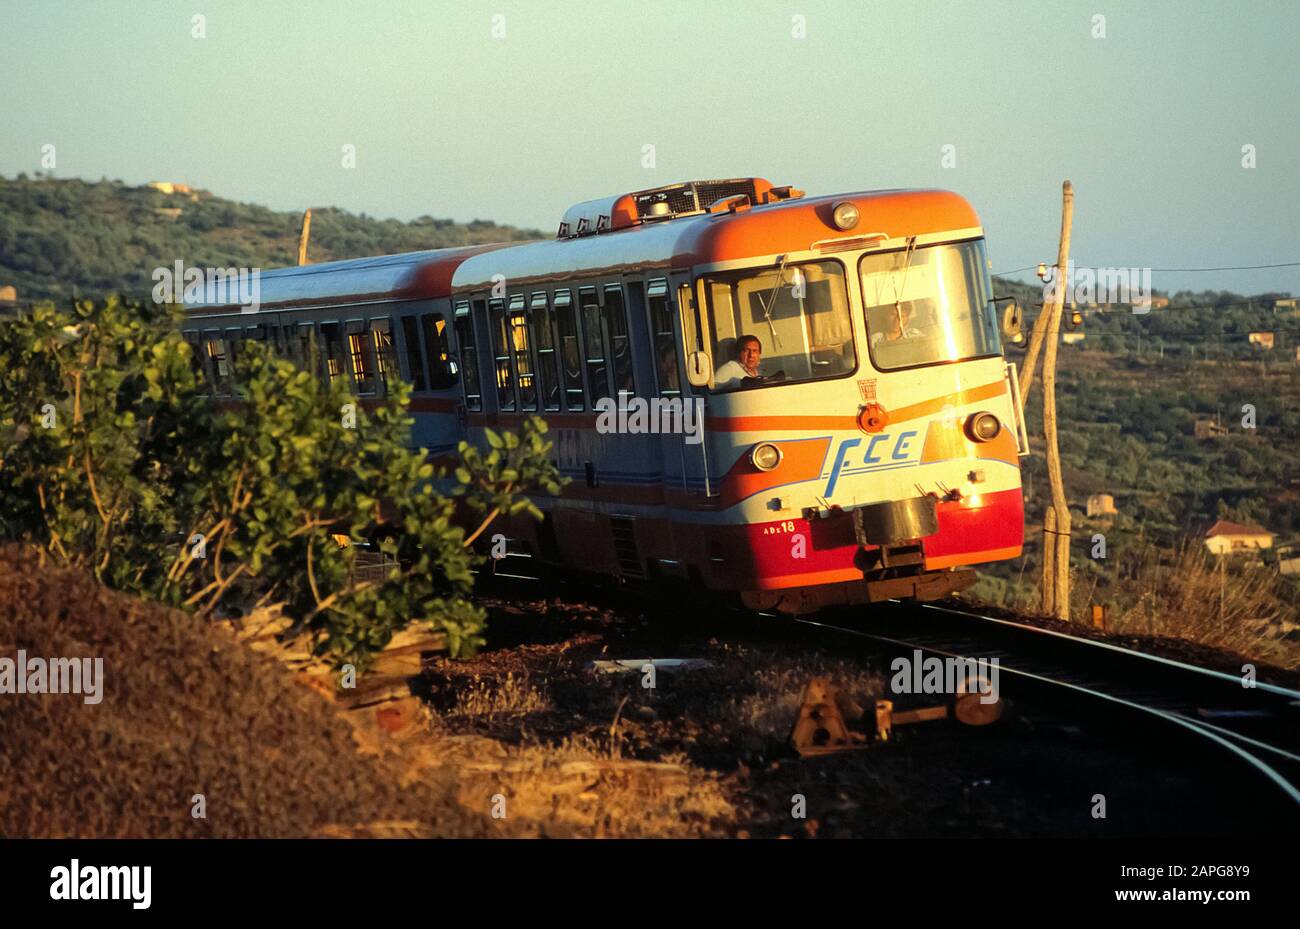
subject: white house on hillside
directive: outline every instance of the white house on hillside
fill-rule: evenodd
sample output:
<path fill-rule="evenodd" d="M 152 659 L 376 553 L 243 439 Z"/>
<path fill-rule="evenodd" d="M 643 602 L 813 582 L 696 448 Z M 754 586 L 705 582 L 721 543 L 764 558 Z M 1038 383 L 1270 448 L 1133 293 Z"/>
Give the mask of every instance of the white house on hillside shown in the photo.
<path fill-rule="evenodd" d="M 1261 527 L 1243 525 L 1220 519 L 1206 532 L 1205 543 L 1210 552 L 1217 555 L 1246 550 L 1270 548 L 1273 544 L 1274 535 Z"/>

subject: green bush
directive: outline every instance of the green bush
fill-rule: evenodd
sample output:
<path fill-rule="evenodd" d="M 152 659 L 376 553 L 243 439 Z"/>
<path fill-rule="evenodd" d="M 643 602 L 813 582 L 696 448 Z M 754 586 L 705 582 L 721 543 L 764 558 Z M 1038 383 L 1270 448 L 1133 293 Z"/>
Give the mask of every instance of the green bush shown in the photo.
<path fill-rule="evenodd" d="M 70 313 L 44 304 L 0 330 L 0 537 L 28 542 L 112 585 L 211 617 L 275 606 L 319 633 L 320 648 L 339 660 L 361 665 L 412 620 L 445 633 L 453 655 L 469 654 L 480 644 L 484 613 L 470 601 L 475 554 L 470 545 L 499 514 L 539 513 L 526 494 L 560 491 L 543 420 L 532 417 L 515 433 L 489 433 L 487 452 L 462 444 L 456 466 L 439 474 L 423 449 L 409 450 L 409 386 L 395 381 L 386 397 L 368 412 L 337 381 L 328 386 L 259 343 L 245 342 L 235 367 L 242 403 L 222 408 L 207 399 L 189 345 L 180 337 L 173 311 L 109 301 L 78 303 Z M 376 575 L 357 571 L 358 546 L 341 546 L 333 537 L 370 538 L 378 533 L 393 564 Z M 453 519 L 458 510 L 479 515 L 479 525 L 470 535 Z"/>

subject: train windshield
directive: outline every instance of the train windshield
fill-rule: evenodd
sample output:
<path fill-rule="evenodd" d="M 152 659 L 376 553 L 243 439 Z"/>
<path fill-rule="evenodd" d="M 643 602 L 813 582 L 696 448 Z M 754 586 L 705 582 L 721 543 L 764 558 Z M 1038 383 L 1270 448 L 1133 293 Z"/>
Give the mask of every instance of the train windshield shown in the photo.
<path fill-rule="evenodd" d="M 1001 353 L 995 310 L 991 300 L 983 240 L 867 255 L 860 260 L 860 273 L 872 359 L 879 370 L 891 370 L 996 355 Z"/>
<path fill-rule="evenodd" d="M 715 391 L 723 391 L 843 376 L 855 370 L 857 362 L 843 266 L 834 260 L 715 275 L 705 279 L 711 324 Z"/>

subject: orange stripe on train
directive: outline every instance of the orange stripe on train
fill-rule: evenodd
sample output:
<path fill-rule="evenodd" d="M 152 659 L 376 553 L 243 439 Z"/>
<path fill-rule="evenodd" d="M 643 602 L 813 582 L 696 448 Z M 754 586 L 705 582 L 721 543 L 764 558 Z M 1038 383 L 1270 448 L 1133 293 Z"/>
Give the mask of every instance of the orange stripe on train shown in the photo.
<path fill-rule="evenodd" d="M 707 417 L 706 428 L 729 432 L 783 430 L 858 430 L 856 411 L 854 415 L 834 416 L 773 416 Z M 906 406 L 888 410 L 888 420 L 891 425 L 937 413 L 947 406 L 959 406 L 997 397 L 1006 391 L 1004 379 Z"/>

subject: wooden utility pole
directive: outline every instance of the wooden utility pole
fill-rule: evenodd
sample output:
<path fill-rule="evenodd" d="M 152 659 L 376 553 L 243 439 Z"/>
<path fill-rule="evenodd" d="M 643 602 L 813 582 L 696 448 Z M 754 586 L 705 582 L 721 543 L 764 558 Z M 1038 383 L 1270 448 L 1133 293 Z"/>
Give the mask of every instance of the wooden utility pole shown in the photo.
<path fill-rule="evenodd" d="M 302 222 L 298 252 L 298 266 L 303 266 L 308 264 L 307 253 L 311 222 L 312 211 L 309 207 L 305 212 Z"/>
<path fill-rule="evenodd" d="M 1073 190 L 1069 180 L 1063 183 L 1062 222 L 1055 281 L 1050 302 L 1045 305 L 1043 313 L 1048 318 L 1043 330 L 1045 345 L 1043 368 L 1044 414 L 1044 429 L 1052 502 L 1045 516 L 1044 526 L 1043 609 L 1052 615 L 1068 622 L 1070 618 L 1070 596 L 1069 558 L 1071 519 L 1063 485 L 1058 439 L 1055 384 L 1060 325 L 1063 313 L 1072 222 Z"/>
<path fill-rule="evenodd" d="M 1042 559 L 1040 584 L 1041 594 L 1041 608 L 1044 613 L 1055 616 L 1055 599 L 1056 577 L 1055 562 L 1056 514 L 1052 504 L 1048 503 L 1045 510 L 1042 543 Z"/>
<path fill-rule="evenodd" d="M 1022 412 L 1027 401 L 1034 378 L 1034 374 L 1040 352 L 1043 346 L 1045 332 L 1049 318 L 1048 306 L 1046 300 L 1043 307 L 1034 323 L 1024 362 L 1019 376 Z"/>
<path fill-rule="evenodd" d="M 1225 604 L 1226 582 L 1226 552 L 1219 555 L 1220 572 L 1221 578 L 1219 602 L 1219 624 L 1222 631 L 1225 627 Z"/>

